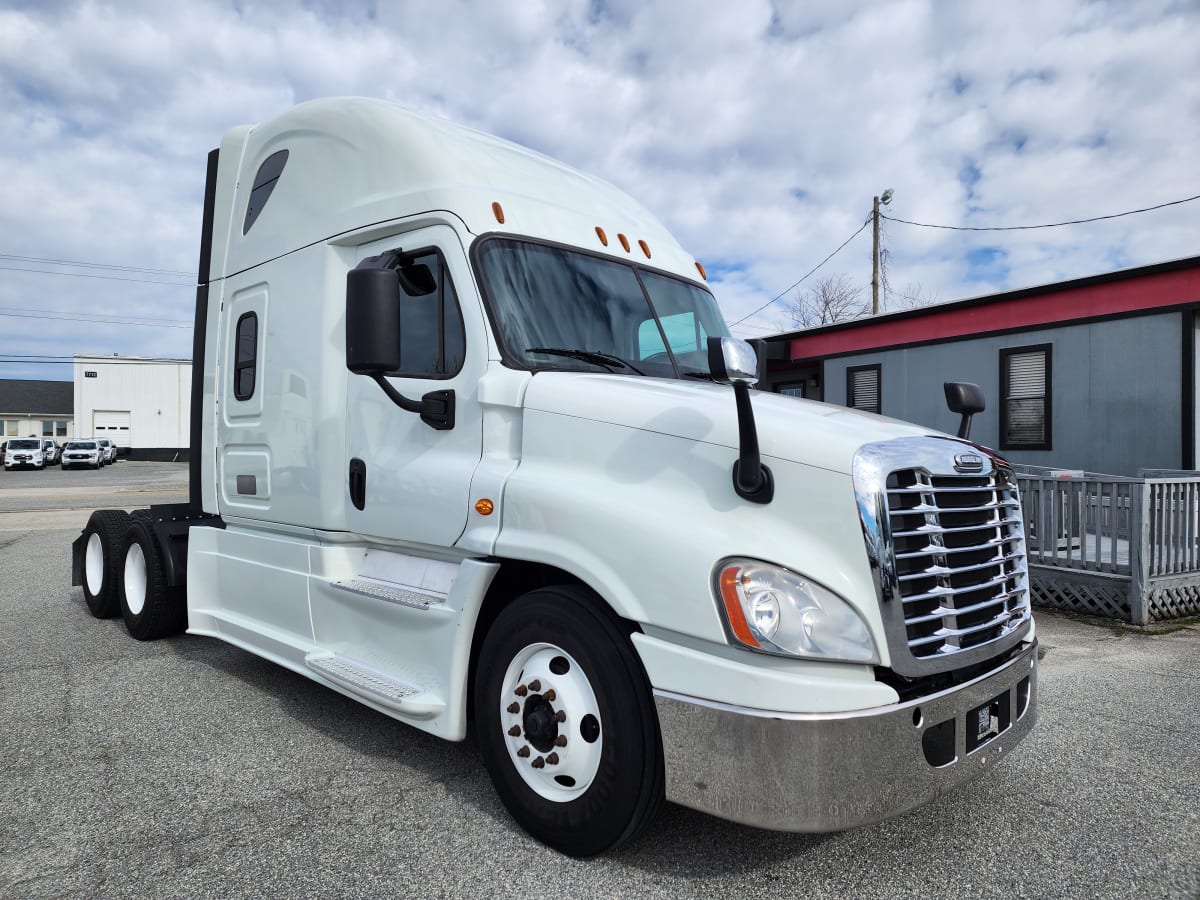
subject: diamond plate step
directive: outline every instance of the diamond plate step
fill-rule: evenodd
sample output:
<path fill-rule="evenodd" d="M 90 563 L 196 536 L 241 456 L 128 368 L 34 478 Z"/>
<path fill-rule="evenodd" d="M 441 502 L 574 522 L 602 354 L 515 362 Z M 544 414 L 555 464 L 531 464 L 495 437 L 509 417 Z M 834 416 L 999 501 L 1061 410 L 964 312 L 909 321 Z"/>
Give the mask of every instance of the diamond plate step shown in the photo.
<path fill-rule="evenodd" d="M 420 592 L 398 584 L 365 578 L 356 578 L 332 582 L 331 586 L 342 590 L 416 609 L 428 610 L 432 606 L 445 603 L 445 597 L 437 594 Z"/>
<path fill-rule="evenodd" d="M 316 673 L 351 692 L 416 718 L 430 718 L 445 709 L 445 703 L 432 696 L 424 687 L 409 683 L 340 655 L 326 652 L 308 654 L 305 658 L 305 664 Z"/>

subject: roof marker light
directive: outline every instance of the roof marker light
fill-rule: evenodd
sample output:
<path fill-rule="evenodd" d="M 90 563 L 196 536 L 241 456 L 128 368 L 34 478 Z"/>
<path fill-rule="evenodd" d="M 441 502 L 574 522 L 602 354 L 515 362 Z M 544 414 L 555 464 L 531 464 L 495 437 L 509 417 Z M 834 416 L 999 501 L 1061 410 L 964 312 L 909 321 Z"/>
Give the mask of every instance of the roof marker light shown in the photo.
<path fill-rule="evenodd" d="M 492 202 L 492 211 L 498 223 L 503 225 L 505 222 L 505 217 L 503 209 L 499 202 Z"/>
<path fill-rule="evenodd" d="M 624 234 L 620 233 L 618 235 L 618 239 L 621 245 L 626 252 L 630 252 L 631 246 L 629 240 Z"/>
<path fill-rule="evenodd" d="M 639 240 L 638 243 L 642 251 L 647 259 L 651 258 L 651 252 L 648 243 L 644 240 Z"/>
<path fill-rule="evenodd" d="M 608 239 L 604 229 L 599 226 L 596 226 L 595 230 L 598 237 L 600 241 L 603 246 L 608 246 Z"/>
<path fill-rule="evenodd" d="M 699 273 L 703 280 L 707 281 L 707 275 L 704 267 L 701 263 L 697 261 L 695 265 Z"/>

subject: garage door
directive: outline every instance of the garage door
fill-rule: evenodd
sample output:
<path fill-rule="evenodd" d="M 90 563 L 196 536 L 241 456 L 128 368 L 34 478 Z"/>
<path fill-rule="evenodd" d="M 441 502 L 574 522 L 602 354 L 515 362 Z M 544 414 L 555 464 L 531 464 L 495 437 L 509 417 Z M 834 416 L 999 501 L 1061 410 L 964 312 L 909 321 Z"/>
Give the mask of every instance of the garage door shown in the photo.
<path fill-rule="evenodd" d="M 130 411 L 105 411 L 95 410 L 93 414 L 93 437 L 110 439 L 118 448 L 131 448 Z"/>

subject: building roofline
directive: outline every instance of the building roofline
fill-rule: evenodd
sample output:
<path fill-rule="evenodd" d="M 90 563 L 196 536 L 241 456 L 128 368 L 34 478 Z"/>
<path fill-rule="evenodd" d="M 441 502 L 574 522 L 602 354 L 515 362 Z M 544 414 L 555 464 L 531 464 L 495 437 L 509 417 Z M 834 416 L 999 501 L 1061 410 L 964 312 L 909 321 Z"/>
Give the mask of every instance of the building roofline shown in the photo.
<path fill-rule="evenodd" d="M 782 341 L 800 337 L 811 337 L 883 323 L 901 321 L 1030 297 L 1062 292 L 1141 277 L 1200 267 L 1200 256 L 1190 256 L 1066 280 L 1010 290 L 872 316 L 868 316 L 811 328 L 778 333 L 767 337 L 767 341 Z"/>

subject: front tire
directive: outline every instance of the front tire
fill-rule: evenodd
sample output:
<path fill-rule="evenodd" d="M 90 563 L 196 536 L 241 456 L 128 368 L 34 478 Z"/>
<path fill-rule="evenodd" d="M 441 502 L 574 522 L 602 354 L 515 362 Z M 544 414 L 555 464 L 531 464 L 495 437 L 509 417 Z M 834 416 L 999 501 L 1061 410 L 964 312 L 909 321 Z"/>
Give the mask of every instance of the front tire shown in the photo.
<path fill-rule="evenodd" d="M 186 604 L 180 590 L 168 586 L 162 556 L 147 518 L 142 516 L 131 518 L 125 535 L 123 572 L 120 584 L 120 607 L 128 632 L 137 640 L 148 641 L 176 634 L 186 628 Z"/>
<path fill-rule="evenodd" d="M 117 580 L 121 569 L 122 543 L 129 517 L 123 510 L 98 510 L 91 515 L 84 530 L 85 543 L 83 573 L 83 592 L 90 613 L 97 618 L 110 618 L 118 613 L 119 603 Z"/>
<path fill-rule="evenodd" d="M 535 838 L 569 856 L 590 856 L 621 846 L 634 838 L 659 813 L 665 793 L 661 740 L 649 683 L 623 626 L 595 594 L 579 586 L 559 586 L 529 592 L 500 613 L 483 642 L 474 686 L 475 716 L 481 752 L 498 795 L 515 820 Z"/>

